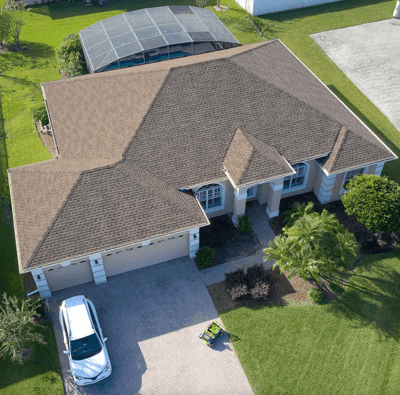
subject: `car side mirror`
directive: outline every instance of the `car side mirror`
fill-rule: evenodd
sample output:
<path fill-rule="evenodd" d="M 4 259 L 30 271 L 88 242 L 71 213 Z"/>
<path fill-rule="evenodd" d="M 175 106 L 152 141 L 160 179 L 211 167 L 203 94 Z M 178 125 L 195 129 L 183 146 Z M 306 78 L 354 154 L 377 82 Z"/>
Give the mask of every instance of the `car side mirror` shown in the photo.
<path fill-rule="evenodd" d="M 63 350 L 64 354 L 69 355 L 69 352 L 65 350 L 64 351 Z"/>
<path fill-rule="evenodd" d="M 104 337 L 103 342 L 105 342 L 109 339 L 107 338 L 105 338 Z"/>

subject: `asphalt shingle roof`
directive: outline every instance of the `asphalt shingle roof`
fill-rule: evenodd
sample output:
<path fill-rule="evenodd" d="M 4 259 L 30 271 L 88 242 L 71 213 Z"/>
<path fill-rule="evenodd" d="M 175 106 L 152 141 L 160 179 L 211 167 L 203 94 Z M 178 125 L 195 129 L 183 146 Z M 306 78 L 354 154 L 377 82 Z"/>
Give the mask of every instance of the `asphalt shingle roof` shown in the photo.
<path fill-rule="evenodd" d="M 44 88 L 61 159 L 9 170 L 20 265 L 22 269 L 32 268 L 194 227 L 206 225 L 208 221 L 194 195 L 180 190 L 226 178 L 223 164 L 242 185 L 293 173 L 289 162 L 325 157 L 327 161 L 344 127 L 347 131 L 341 145 L 330 162 L 333 173 L 396 157 L 278 40 L 253 45 L 99 74 L 46 83 Z M 50 209 L 39 219 L 45 209 L 36 209 L 31 201 L 33 193 L 35 203 L 50 201 Z M 242 159 L 235 161 L 234 152 L 239 152 Z M 41 224 L 29 229 L 38 219 Z"/>

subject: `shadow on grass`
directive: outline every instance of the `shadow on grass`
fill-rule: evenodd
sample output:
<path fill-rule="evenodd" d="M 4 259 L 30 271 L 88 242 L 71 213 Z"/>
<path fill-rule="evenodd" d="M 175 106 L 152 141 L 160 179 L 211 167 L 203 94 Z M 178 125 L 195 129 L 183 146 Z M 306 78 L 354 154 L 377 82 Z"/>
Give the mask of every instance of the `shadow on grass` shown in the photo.
<path fill-rule="evenodd" d="M 32 356 L 21 365 L 8 359 L 1 359 L 2 373 L 0 376 L 0 390 L 26 380 L 33 379 L 33 382 L 27 382 L 24 388 L 29 394 L 34 388 L 34 393 L 47 394 L 63 394 L 63 386 L 61 381 L 58 357 L 51 322 L 47 322 L 36 326 L 36 329 L 44 335 L 45 344 L 37 343 L 26 344 L 26 347 L 33 347 Z M 35 376 L 41 376 L 34 379 Z"/>
<path fill-rule="evenodd" d="M 7 77 L 7 72 L 12 71 L 17 67 L 27 70 L 30 70 L 40 68 L 48 68 L 51 63 L 55 63 L 55 52 L 53 48 L 47 44 L 27 41 L 23 41 L 22 44 L 29 47 L 29 50 L 18 52 L 11 52 L 4 54 L 7 56 L 2 56 L 1 65 L 1 72 L 2 74 L 1 78 Z M 12 77 L 19 81 L 23 81 L 23 78 Z M 29 85 L 28 80 L 25 85 Z"/>
<path fill-rule="evenodd" d="M 0 89 L 0 202 L 2 207 L 2 201 L 10 202 L 8 180 L 7 174 L 8 164 L 8 158 L 6 142 L 6 136 L 4 124 L 4 120 L 2 104 L 2 94 Z M 2 75 L 0 78 L 5 78 Z"/>
<path fill-rule="evenodd" d="M 361 270 L 361 274 L 354 273 L 351 281 L 346 287 L 345 292 L 332 303 L 327 306 L 327 311 L 340 318 L 345 318 L 352 321 L 355 328 L 360 328 L 369 326 L 374 327 L 381 338 L 391 338 L 400 341 L 400 274 L 396 269 L 388 268 L 382 261 L 387 258 L 400 257 L 400 252 L 392 252 L 378 257 L 373 257 L 365 259 L 358 265 Z"/>
<path fill-rule="evenodd" d="M 265 19 L 271 20 L 279 22 L 284 22 L 296 20 L 322 14 L 333 13 L 344 11 L 367 6 L 371 5 L 375 5 L 379 3 L 387 2 L 387 0 L 344 0 L 336 2 L 313 6 L 291 10 L 285 11 L 275 12 L 277 13 L 259 15 L 260 18 Z"/>
<path fill-rule="evenodd" d="M 159 0 L 137 1 L 134 2 L 126 0 L 119 0 L 117 1 L 111 1 L 103 6 L 94 5 L 90 6 L 87 6 L 82 2 L 57 1 L 53 3 L 49 3 L 41 5 L 35 5 L 29 6 L 31 13 L 48 16 L 53 20 L 68 18 L 84 15 L 109 12 L 119 10 L 117 11 L 126 12 L 146 8 L 173 5 L 187 5 L 198 6 L 194 0 L 175 0 L 171 5 L 171 1 L 165 0 Z M 109 15 L 104 17 L 107 18 L 112 15 Z"/>

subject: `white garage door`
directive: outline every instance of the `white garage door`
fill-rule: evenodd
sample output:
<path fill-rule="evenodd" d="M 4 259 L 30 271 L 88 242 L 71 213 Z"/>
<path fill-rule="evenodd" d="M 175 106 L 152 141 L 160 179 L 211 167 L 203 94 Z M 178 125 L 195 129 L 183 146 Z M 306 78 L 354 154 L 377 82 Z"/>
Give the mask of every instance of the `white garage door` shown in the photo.
<path fill-rule="evenodd" d="M 69 266 L 64 266 L 58 265 L 52 266 L 48 269 L 43 269 L 44 274 L 50 289 L 52 292 L 71 287 L 77 285 L 89 282 L 94 281 L 94 279 L 89 260 L 88 259 L 75 262 L 76 261 L 72 262 Z"/>
<path fill-rule="evenodd" d="M 170 236 L 167 236 L 151 242 L 150 245 L 137 245 L 130 247 L 121 248 L 120 250 L 113 251 L 108 254 L 102 254 L 105 271 L 107 277 L 159 263 L 189 255 L 189 234 L 187 233 Z"/>

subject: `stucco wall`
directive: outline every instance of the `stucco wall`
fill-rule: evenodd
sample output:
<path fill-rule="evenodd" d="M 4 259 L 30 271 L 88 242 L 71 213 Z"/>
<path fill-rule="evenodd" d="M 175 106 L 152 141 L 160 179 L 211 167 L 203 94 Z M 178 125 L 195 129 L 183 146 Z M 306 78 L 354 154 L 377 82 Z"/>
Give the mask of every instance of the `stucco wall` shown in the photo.
<path fill-rule="evenodd" d="M 335 2 L 341 0 L 237 0 L 237 3 L 253 15 L 259 15 L 301 8 L 313 6 L 322 4 Z"/>
<path fill-rule="evenodd" d="M 224 209 L 208 213 L 207 212 L 207 217 L 210 218 L 233 212 L 234 196 L 234 189 L 232 185 L 228 179 L 227 180 L 216 182 L 216 184 L 220 184 L 225 186 L 225 198 Z"/>

